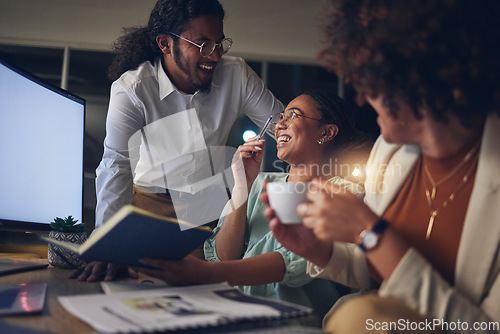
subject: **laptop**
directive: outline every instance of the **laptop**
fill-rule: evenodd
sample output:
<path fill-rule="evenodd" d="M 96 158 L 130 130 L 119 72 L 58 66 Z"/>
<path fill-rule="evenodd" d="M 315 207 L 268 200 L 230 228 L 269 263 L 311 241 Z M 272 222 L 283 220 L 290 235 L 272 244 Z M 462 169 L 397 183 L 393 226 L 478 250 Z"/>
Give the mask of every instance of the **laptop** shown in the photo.
<path fill-rule="evenodd" d="M 47 268 L 48 264 L 32 262 L 21 260 L 16 259 L 0 258 L 0 275 L 4 275 L 14 273 L 25 271 L 40 269 Z"/>

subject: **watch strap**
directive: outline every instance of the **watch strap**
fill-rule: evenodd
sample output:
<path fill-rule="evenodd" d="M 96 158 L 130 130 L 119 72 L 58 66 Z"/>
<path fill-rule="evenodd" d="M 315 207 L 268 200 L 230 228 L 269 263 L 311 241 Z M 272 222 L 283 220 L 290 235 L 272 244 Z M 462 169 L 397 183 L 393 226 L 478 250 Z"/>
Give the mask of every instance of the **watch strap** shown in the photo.
<path fill-rule="evenodd" d="M 389 225 L 387 221 L 383 219 L 379 219 L 372 227 L 369 231 L 368 229 L 362 231 L 360 234 L 358 245 L 364 253 L 365 252 L 366 252 L 373 249 L 377 247 L 378 243 L 380 242 L 381 236 L 385 230 L 389 227 Z M 364 237 L 365 234 L 370 233 L 370 232 L 375 234 L 377 237 L 377 241 L 375 245 L 369 248 L 366 247 L 363 241 Z"/>

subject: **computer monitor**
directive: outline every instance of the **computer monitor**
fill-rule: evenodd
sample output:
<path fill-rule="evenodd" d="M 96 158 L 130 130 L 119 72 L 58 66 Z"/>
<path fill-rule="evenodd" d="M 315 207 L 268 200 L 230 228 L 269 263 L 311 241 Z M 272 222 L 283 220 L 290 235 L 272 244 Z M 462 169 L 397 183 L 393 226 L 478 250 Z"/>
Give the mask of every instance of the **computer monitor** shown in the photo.
<path fill-rule="evenodd" d="M 33 75 L 11 65 L 0 59 L 0 229 L 6 230 L 34 232 L 39 231 L 48 231 L 51 223 L 55 217 L 66 217 L 70 215 L 81 222 L 83 211 L 83 161 L 85 114 L 85 100 L 66 91 L 51 85 Z"/>

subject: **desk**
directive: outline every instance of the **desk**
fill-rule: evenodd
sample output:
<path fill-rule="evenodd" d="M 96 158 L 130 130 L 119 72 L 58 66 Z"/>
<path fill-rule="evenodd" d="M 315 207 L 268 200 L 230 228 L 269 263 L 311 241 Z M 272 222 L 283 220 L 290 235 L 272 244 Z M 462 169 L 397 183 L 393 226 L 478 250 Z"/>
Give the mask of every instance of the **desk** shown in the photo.
<path fill-rule="evenodd" d="M 77 334 L 96 333 L 95 330 L 86 323 L 73 316 L 64 309 L 57 300 L 58 296 L 83 294 L 102 293 L 99 282 L 81 282 L 77 280 L 66 278 L 72 271 L 72 269 L 60 269 L 49 266 L 48 268 L 0 276 L 0 284 L 41 283 L 47 283 L 47 294 L 44 308 L 41 314 L 12 316 L 4 316 L 0 317 L 0 331 L 2 322 L 25 329 L 40 331 L 41 333 L 68 334 L 66 333 Z M 283 325 L 290 324 L 294 326 L 299 326 L 298 328 L 292 327 L 294 333 L 300 333 L 315 334 L 323 332 L 318 328 L 310 327 L 300 327 L 304 325 L 309 326 L 307 319 L 303 324 L 300 320 L 283 321 Z M 292 332 L 288 327 L 273 326 L 272 328 L 251 329 L 250 331 L 242 330 L 236 332 L 245 333 L 280 333 L 280 334 Z M 146 279 L 155 281 L 157 280 L 139 273 L 139 279 L 124 278 L 121 280 L 138 282 Z M 47 259 L 31 259 L 30 257 L 29 261 L 47 263 Z"/>
<path fill-rule="evenodd" d="M 63 334 L 72 333 L 76 334 L 85 333 L 96 333 L 89 325 L 68 313 L 58 302 L 57 296 L 81 294 L 101 293 L 99 282 L 82 282 L 72 279 L 66 279 L 73 269 L 60 269 L 49 266 L 48 268 L 0 276 L 0 284 L 41 283 L 47 283 L 47 292 L 45 305 L 42 314 L 12 316 L 2 316 L 0 320 L 8 324 L 40 331 L 58 334 Z M 36 259 L 26 259 L 30 261 L 47 263 L 47 259 L 34 260 Z"/>

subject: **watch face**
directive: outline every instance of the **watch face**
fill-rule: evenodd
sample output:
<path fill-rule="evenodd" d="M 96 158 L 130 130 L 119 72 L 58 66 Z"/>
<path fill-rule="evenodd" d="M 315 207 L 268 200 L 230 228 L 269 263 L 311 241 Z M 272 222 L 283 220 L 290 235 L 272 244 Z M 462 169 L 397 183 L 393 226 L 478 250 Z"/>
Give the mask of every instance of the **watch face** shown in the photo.
<path fill-rule="evenodd" d="M 366 249 L 369 249 L 375 247 L 377 243 L 378 239 L 378 238 L 377 234 L 371 231 L 369 232 L 367 232 L 363 237 L 362 242 Z"/>

